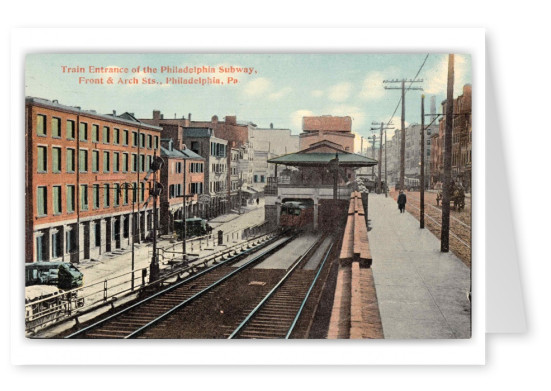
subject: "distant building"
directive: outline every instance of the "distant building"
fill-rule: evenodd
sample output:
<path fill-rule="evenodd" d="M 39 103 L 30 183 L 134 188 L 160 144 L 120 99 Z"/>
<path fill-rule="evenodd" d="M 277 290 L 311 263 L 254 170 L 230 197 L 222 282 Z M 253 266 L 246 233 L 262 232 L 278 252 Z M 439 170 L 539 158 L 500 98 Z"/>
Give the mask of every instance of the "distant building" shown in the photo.
<path fill-rule="evenodd" d="M 299 151 L 299 135 L 292 135 L 290 129 L 274 128 L 272 124 L 269 128 L 254 128 L 251 133 L 250 142 L 253 147 L 254 153 L 252 165 L 253 165 L 253 176 L 252 187 L 258 191 L 263 191 L 269 177 L 275 176 L 275 165 L 268 163 L 268 160 L 275 157 Z"/>
<path fill-rule="evenodd" d="M 352 123 L 351 117 L 347 116 L 343 117 L 338 117 L 327 115 L 322 116 L 303 117 L 302 132 L 299 136 L 300 141 L 299 146 L 299 150 L 303 150 L 318 142 L 325 140 L 330 141 L 341 146 L 343 150 L 350 152 L 354 152 L 354 143 L 355 135 L 351 133 Z"/>
<path fill-rule="evenodd" d="M 104 254 L 130 246 L 132 232 L 137 242 L 151 237 L 153 226 L 153 203 L 149 198 L 149 183 L 143 182 L 154 156 L 160 154 L 161 128 L 141 122 L 130 113 L 105 115 L 43 99 L 28 97 L 25 102 L 26 130 L 25 204 L 26 262 L 45 261 L 64 261 L 77 262 L 87 259 L 100 259 Z M 131 212 L 134 199 L 135 211 Z"/>

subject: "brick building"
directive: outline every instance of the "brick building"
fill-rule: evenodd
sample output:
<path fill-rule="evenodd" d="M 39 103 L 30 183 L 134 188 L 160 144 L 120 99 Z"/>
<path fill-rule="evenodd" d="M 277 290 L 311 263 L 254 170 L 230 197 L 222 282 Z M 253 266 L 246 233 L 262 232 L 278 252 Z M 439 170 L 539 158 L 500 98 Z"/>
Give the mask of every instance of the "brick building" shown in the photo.
<path fill-rule="evenodd" d="M 204 171 L 205 159 L 187 148 L 184 144 L 181 151 L 176 148 L 172 139 L 161 139 L 161 155 L 165 163 L 161 170 L 161 182 L 165 188 L 161 195 L 160 216 L 162 234 L 168 234 L 174 232 L 174 220 L 181 220 L 184 218 L 183 201 L 185 194 L 186 202 L 186 214 L 187 218 L 200 215 L 205 212 L 200 209 L 204 206 L 198 203 L 198 195 L 202 194 L 204 189 Z"/>
<path fill-rule="evenodd" d="M 452 179 L 457 183 L 461 183 L 469 192 L 471 187 L 472 161 L 472 85 L 468 84 L 463 87 L 463 94 L 453 100 L 453 111 L 454 115 L 452 129 Z M 439 124 L 439 131 L 431 136 L 431 184 L 433 185 L 443 180 L 443 167 L 444 137 L 446 125 L 446 118 L 444 117 Z M 446 112 L 447 101 L 442 101 L 442 113 Z"/>
<path fill-rule="evenodd" d="M 153 223 L 153 205 L 151 201 L 145 204 L 149 197 L 149 184 L 143 181 L 155 154 L 159 154 L 161 128 L 140 122 L 131 113 L 104 115 L 60 104 L 56 101 L 27 97 L 25 108 L 26 127 L 25 210 L 26 262 L 62 260 L 76 262 L 86 259 L 99 259 L 105 254 L 130 245 L 132 231 L 136 241 L 148 239 L 152 235 Z M 134 194 L 135 206 L 135 213 L 131 212 Z"/>
<path fill-rule="evenodd" d="M 351 131 L 352 121 L 350 116 L 340 117 L 326 115 L 322 116 L 308 117 L 303 117 L 303 132 L 299 136 L 299 150 L 303 150 L 308 148 L 312 145 L 325 140 L 341 145 L 343 150 L 353 153 L 355 136 Z"/>

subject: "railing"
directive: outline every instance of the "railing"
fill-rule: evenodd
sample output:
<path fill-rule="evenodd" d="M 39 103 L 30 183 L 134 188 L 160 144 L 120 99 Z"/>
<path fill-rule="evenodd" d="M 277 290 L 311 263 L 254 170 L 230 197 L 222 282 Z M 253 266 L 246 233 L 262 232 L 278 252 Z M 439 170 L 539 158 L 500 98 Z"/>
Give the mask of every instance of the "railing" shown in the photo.
<path fill-rule="evenodd" d="M 224 234 L 227 247 L 219 251 L 182 263 L 180 268 L 165 275 L 157 281 L 150 281 L 147 268 L 139 268 L 109 278 L 96 281 L 78 288 L 54 294 L 44 298 L 26 303 L 25 308 L 25 328 L 27 332 L 32 332 L 60 321 L 69 319 L 93 311 L 101 306 L 109 303 L 113 304 L 116 299 L 141 290 L 149 286 L 162 284 L 176 274 L 196 272 L 197 265 L 207 266 L 209 262 L 214 262 L 227 254 L 242 250 L 248 246 L 252 246 L 261 241 L 262 237 L 275 235 L 277 231 L 267 231 L 268 224 L 264 223 L 241 230 Z M 174 249 L 183 244 L 173 244 L 170 248 L 159 249 L 159 262 L 167 264 L 175 258 L 182 258 L 182 252 Z M 213 234 L 191 239 L 191 249 L 194 245 L 200 247 L 207 243 L 213 244 L 216 239 Z M 228 245 L 232 238 L 237 240 L 240 235 L 241 241 L 231 246 Z M 134 289 L 132 289 L 132 279 L 134 279 Z"/>

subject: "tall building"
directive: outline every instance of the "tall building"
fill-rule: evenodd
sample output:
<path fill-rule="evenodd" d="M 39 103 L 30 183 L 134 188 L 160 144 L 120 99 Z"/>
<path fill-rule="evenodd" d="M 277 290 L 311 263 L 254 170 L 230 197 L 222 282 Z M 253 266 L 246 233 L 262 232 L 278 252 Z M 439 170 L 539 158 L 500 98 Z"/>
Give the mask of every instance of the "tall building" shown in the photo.
<path fill-rule="evenodd" d="M 161 128 L 140 122 L 130 113 L 105 115 L 43 99 L 28 97 L 25 104 L 26 129 L 25 206 L 26 262 L 45 261 L 64 261 L 77 262 L 87 259 L 99 259 L 105 254 L 129 246 L 132 233 L 136 241 L 151 238 L 153 226 L 153 203 L 149 198 L 150 182 L 143 182 L 155 155 L 159 155 Z"/>
<path fill-rule="evenodd" d="M 472 169 L 472 85 L 466 84 L 463 88 L 462 94 L 453 100 L 453 111 L 454 115 L 452 129 L 452 180 L 463 185 L 469 192 L 471 187 Z M 444 138 L 447 118 L 444 117 L 439 124 L 439 132 L 434 134 L 431 138 L 431 183 L 433 186 L 437 183 L 443 181 L 443 166 Z M 447 101 L 442 101 L 442 113 L 446 112 Z"/>

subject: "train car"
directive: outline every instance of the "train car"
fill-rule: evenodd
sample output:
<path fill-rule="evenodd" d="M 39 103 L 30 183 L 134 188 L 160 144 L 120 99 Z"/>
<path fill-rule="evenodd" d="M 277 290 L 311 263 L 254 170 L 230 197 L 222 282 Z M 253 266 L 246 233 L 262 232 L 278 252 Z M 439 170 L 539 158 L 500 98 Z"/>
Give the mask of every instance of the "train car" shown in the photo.
<path fill-rule="evenodd" d="M 187 218 L 186 221 L 186 238 L 189 238 L 197 236 L 202 236 L 208 234 L 213 230 L 206 220 L 199 218 Z M 183 220 L 174 220 L 174 229 L 178 234 L 178 236 L 181 240 L 184 228 Z"/>
<path fill-rule="evenodd" d="M 283 203 L 281 207 L 280 222 L 280 227 L 283 229 L 294 229 L 301 230 L 305 229 L 313 224 L 313 205 L 304 202 L 296 201 L 289 201 Z"/>

